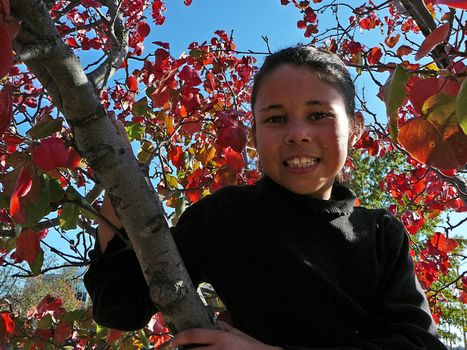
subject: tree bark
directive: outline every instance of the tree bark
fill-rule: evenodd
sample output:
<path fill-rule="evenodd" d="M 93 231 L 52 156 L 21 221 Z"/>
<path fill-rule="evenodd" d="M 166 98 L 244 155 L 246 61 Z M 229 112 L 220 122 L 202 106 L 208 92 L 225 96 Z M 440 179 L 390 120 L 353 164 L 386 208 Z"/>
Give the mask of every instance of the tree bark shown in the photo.
<path fill-rule="evenodd" d="M 133 154 L 124 144 L 100 103 L 95 91 L 95 86 L 85 73 L 78 58 L 59 36 L 45 4 L 39 0 L 10 0 L 12 14 L 22 21 L 22 29 L 15 41 L 15 49 L 21 57 L 21 50 L 42 45 L 47 48 L 43 50 L 35 57 L 30 56 L 26 63 L 47 90 L 72 129 L 79 153 L 84 156 L 94 171 L 101 184 L 110 195 L 113 204 L 123 223 L 149 286 L 152 299 L 158 308 L 164 313 L 166 321 L 174 332 L 193 327 L 214 328 L 213 320 L 202 303 L 187 273 L 171 235 L 158 196 L 146 181 Z M 126 50 L 126 46 L 122 43 L 121 50 Z"/>

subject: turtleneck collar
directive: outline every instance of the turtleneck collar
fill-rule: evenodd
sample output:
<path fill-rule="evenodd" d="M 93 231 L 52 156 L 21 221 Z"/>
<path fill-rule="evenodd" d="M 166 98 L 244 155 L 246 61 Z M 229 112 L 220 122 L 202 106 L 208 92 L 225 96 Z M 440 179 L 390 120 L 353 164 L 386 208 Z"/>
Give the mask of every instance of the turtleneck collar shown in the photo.
<path fill-rule="evenodd" d="M 296 194 L 276 183 L 267 176 L 265 176 L 255 184 L 260 194 L 271 200 L 278 199 L 286 200 L 288 203 L 296 205 L 304 206 L 308 209 L 320 213 L 334 216 L 349 215 L 353 210 L 355 204 L 356 196 L 354 192 L 345 186 L 335 184 L 332 190 L 331 199 L 327 200 L 315 198 L 308 195 Z"/>

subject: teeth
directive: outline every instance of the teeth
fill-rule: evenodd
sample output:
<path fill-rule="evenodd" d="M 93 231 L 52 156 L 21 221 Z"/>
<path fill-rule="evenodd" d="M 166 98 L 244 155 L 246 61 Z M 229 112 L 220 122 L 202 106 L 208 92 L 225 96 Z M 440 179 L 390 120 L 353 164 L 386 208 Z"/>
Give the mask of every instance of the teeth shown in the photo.
<path fill-rule="evenodd" d="M 307 157 L 297 157 L 286 160 L 286 162 L 287 166 L 297 168 L 301 168 L 310 166 L 315 164 L 319 161 L 315 158 Z"/>

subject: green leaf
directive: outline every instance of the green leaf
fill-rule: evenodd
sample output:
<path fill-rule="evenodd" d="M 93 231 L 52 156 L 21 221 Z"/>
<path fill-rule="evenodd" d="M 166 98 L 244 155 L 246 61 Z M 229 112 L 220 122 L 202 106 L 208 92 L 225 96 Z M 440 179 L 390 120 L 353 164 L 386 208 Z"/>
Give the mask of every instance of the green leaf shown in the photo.
<path fill-rule="evenodd" d="M 35 199 L 27 204 L 26 211 L 26 219 L 23 227 L 30 227 L 34 226 L 44 217 L 51 212 L 52 208 L 51 204 L 60 202 L 62 200 L 64 193 L 63 189 L 61 187 L 60 182 L 56 179 L 43 174 L 40 178 L 40 190 L 38 194 Z"/>
<path fill-rule="evenodd" d="M 64 322 L 71 322 L 80 320 L 82 317 L 86 315 L 86 310 L 85 310 L 79 309 L 81 310 L 77 310 L 66 312 L 61 318 L 61 320 Z"/>
<path fill-rule="evenodd" d="M 47 137 L 61 130 L 63 122 L 63 119 L 49 119 L 43 120 L 35 124 L 27 133 L 28 136 L 35 140 Z"/>
<path fill-rule="evenodd" d="M 44 253 L 42 249 L 40 249 L 36 256 L 36 258 L 33 264 L 30 264 L 28 263 L 32 273 L 36 276 L 40 274 L 44 259 Z"/>
<path fill-rule="evenodd" d="M 142 124 L 136 123 L 128 123 L 126 127 L 125 128 L 127 133 L 130 140 L 131 141 L 138 140 L 142 140 L 144 137 L 145 132 L 145 128 Z"/>
<path fill-rule="evenodd" d="M 457 120 L 462 129 L 465 135 L 466 133 L 467 135 L 467 78 L 464 78 L 457 96 L 456 101 L 456 114 Z"/>
<path fill-rule="evenodd" d="M 37 328 L 42 329 L 47 329 L 52 326 L 53 320 L 52 321 L 52 316 L 49 314 L 45 314 L 43 318 L 40 319 L 37 325 Z"/>
<path fill-rule="evenodd" d="M 150 141 L 144 140 L 141 145 L 141 147 L 138 153 L 137 158 L 140 163 L 146 163 L 150 158 L 153 154 L 154 150 L 155 149 L 153 145 Z"/>
<path fill-rule="evenodd" d="M 428 98 L 423 104 L 422 109 L 422 113 L 423 117 L 429 121 L 440 125 L 451 126 L 457 126 L 457 121 L 455 117 L 456 113 L 455 100 L 455 96 L 441 94 L 437 94 Z"/>
<path fill-rule="evenodd" d="M 147 101 L 147 97 L 144 97 L 140 99 L 140 100 L 133 104 L 132 109 L 132 114 L 136 115 L 141 116 L 145 115 L 149 110 Z"/>
<path fill-rule="evenodd" d="M 389 118 L 389 125 L 391 133 L 391 139 L 396 140 L 397 136 L 398 112 L 398 108 L 401 106 L 406 94 L 406 86 L 408 78 L 408 75 L 404 68 L 400 65 L 397 65 L 390 82 L 386 99 L 386 103 L 387 115 Z"/>
<path fill-rule="evenodd" d="M 84 197 L 72 187 L 71 186 L 67 188 L 66 194 L 66 198 L 71 201 L 76 202 L 77 202 L 80 211 L 86 218 L 91 219 L 96 219 L 98 215 L 96 211 L 92 205 L 87 201 L 85 197 Z"/>
<path fill-rule="evenodd" d="M 10 237 L 5 241 L 4 248 L 5 249 L 7 253 L 16 248 L 16 237 Z"/>
<path fill-rule="evenodd" d="M 105 327 L 98 325 L 97 324 L 96 331 L 96 339 L 102 339 L 108 335 L 109 331 L 109 329 Z"/>
<path fill-rule="evenodd" d="M 60 220 L 60 227 L 65 230 L 75 229 L 77 226 L 79 219 L 79 206 L 73 203 L 66 203 L 63 207 L 63 208 L 61 212 L 59 222 Z"/>
<path fill-rule="evenodd" d="M 0 208 L 9 208 L 9 204 L 10 198 L 4 193 L 0 193 Z"/>

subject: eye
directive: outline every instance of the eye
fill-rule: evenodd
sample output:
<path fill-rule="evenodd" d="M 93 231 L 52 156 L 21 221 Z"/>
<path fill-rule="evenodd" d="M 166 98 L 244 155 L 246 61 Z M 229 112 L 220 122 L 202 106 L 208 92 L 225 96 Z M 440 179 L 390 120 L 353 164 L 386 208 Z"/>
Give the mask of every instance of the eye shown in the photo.
<path fill-rule="evenodd" d="M 314 112 L 309 115 L 309 119 L 314 120 L 319 120 L 334 116 L 331 113 L 327 112 Z"/>
<path fill-rule="evenodd" d="M 268 117 L 265 121 L 266 123 L 275 124 L 280 124 L 284 122 L 285 121 L 285 117 L 281 116 L 270 116 L 272 117 Z"/>

